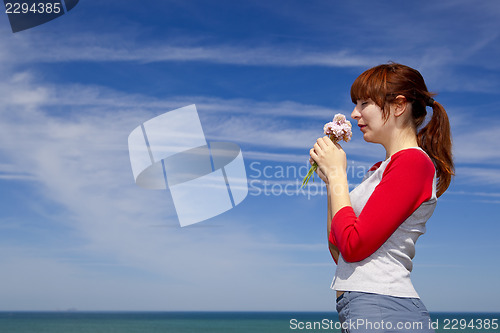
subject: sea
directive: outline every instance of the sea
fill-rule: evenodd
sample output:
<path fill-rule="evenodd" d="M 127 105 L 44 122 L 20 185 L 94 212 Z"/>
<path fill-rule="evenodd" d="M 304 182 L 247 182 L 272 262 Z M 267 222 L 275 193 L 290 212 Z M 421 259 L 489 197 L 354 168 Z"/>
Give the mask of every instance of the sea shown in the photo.
<path fill-rule="evenodd" d="M 96 312 L 62 311 L 60 312 L 0 312 L 0 333 L 167 333 L 248 333 L 315 332 L 341 332 L 337 312 Z M 500 332 L 500 313 L 441 313 L 431 313 L 431 323 L 436 332 L 460 333 L 475 332 Z M 407 327 L 414 332 L 418 332 L 418 328 Z M 370 323 L 374 326 L 381 323 Z"/>

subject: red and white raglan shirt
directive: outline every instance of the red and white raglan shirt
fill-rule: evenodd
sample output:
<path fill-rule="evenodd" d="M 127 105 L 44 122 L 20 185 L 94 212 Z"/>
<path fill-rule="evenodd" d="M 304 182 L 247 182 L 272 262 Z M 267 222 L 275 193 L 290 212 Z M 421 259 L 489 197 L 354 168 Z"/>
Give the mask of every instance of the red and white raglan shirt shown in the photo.
<path fill-rule="evenodd" d="M 436 205 L 436 175 L 434 165 L 426 153 L 419 146 L 399 151 L 386 160 L 376 164 L 369 170 L 360 184 L 349 193 L 352 206 L 342 207 L 332 219 L 329 241 L 339 248 L 340 254 L 336 271 L 331 288 L 342 291 L 356 291 L 403 297 L 419 297 L 411 282 L 412 260 L 415 254 L 415 244 L 419 236 L 426 232 L 425 224 L 432 214 Z"/>

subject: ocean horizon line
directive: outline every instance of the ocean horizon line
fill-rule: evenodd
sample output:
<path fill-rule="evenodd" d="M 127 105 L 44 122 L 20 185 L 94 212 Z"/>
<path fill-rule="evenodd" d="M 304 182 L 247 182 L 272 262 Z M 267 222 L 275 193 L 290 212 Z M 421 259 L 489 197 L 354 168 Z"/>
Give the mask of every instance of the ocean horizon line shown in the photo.
<path fill-rule="evenodd" d="M 326 310 L 270 310 L 83 310 L 70 308 L 68 309 L 42 310 L 0 310 L 0 313 L 76 313 L 160 313 L 197 314 L 195 313 L 204 314 L 217 314 L 232 313 L 236 314 L 240 313 L 243 314 L 247 313 L 264 314 L 268 313 L 271 314 L 288 314 L 293 313 L 316 314 L 324 313 L 327 314 L 336 314 L 335 310 L 330 311 Z M 500 315 L 500 311 L 448 311 L 429 311 L 430 314 L 496 314 Z"/>

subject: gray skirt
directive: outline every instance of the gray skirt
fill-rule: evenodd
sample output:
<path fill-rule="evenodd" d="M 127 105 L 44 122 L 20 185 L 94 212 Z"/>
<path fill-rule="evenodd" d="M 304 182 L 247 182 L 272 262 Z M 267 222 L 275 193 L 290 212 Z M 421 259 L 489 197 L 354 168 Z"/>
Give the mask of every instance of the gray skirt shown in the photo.
<path fill-rule="evenodd" d="M 403 332 L 434 333 L 434 330 L 430 327 L 431 321 L 429 314 L 422 301 L 418 298 L 406 298 L 360 292 L 347 291 L 337 299 L 336 306 L 342 326 L 342 333 L 361 333 L 368 332 L 372 333 Z"/>

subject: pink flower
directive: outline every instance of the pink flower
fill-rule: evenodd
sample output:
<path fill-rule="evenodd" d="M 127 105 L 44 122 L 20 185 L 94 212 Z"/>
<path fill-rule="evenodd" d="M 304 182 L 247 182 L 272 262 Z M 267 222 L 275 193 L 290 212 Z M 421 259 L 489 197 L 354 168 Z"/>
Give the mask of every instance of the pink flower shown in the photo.
<path fill-rule="evenodd" d="M 346 118 L 343 114 L 336 114 L 332 122 L 326 123 L 324 126 L 324 133 L 329 136 L 335 142 L 342 140 L 347 142 L 351 139 L 352 135 L 352 126 L 350 122 Z"/>
<path fill-rule="evenodd" d="M 329 136 L 332 141 L 336 143 L 341 140 L 348 142 L 352 137 L 352 126 L 350 122 L 346 118 L 343 114 L 336 114 L 332 122 L 329 122 L 324 125 L 324 133 Z M 302 182 L 302 187 L 306 185 L 311 177 L 317 169 L 317 164 L 314 162 L 309 171 L 305 177 Z"/>
<path fill-rule="evenodd" d="M 336 114 L 333 120 L 335 122 L 340 123 L 344 123 L 346 122 L 346 118 L 345 115 L 341 114 Z"/>

